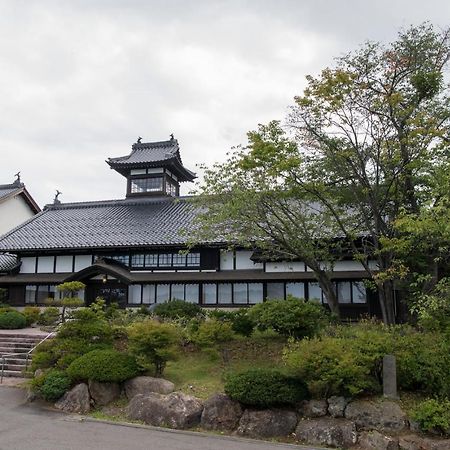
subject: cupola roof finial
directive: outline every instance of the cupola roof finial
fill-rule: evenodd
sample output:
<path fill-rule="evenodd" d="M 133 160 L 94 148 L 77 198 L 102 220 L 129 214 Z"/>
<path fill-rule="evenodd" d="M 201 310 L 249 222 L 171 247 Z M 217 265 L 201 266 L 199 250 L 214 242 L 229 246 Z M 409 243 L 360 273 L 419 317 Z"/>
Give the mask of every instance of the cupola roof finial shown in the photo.
<path fill-rule="evenodd" d="M 59 204 L 61 203 L 59 199 L 58 198 L 60 194 L 61 196 L 62 192 L 57 189 L 56 188 L 56 193 L 54 199 L 53 204 Z"/>
<path fill-rule="evenodd" d="M 138 136 L 137 141 L 137 142 L 135 143 L 140 144 L 142 140 L 142 137 L 140 136 Z"/>
<path fill-rule="evenodd" d="M 20 175 L 21 172 L 20 171 L 14 175 L 16 177 L 16 181 L 15 179 L 14 184 L 20 185 L 21 184 L 21 180 Z"/>

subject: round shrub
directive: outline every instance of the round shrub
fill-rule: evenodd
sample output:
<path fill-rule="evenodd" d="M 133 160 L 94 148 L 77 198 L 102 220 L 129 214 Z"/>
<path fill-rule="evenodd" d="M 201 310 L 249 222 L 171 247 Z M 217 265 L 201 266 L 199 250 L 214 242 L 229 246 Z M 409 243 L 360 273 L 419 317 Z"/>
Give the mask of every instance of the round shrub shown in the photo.
<path fill-rule="evenodd" d="M 229 341 L 235 338 L 235 334 L 232 328 L 232 324 L 228 322 L 211 319 L 200 323 L 196 331 L 192 335 L 192 341 L 198 345 L 207 347 L 209 346 L 213 346 L 220 343 Z"/>
<path fill-rule="evenodd" d="M 55 325 L 59 320 L 60 316 L 59 309 L 56 307 L 49 306 L 44 308 L 43 307 L 43 311 L 40 314 L 38 319 L 37 322 L 39 325 L 50 326 Z"/>
<path fill-rule="evenodd" d="M 300 379 L 289 376 L 277 370 L 269 369 L 253 369 L 244 372 L 228 376 L 225 385 L 225 391 L 231 398 L 240 402 L 245 405 L 265 408 L 273 406 L 293 405 L 309 397 L 308 390 L 305 383 Z"/>
<path fill-rule="evenodd" d="M 157 305 L 154 309 L 154 314 L 161 318 L 166 319 L 181 319 L 188 320 L 193 318 L 199 316 L 203 315 L 202 308 L 197 304 L 187 302 L 180 300 L 173 300 L 168 302 Z"/>
<path fill-rule="evenodd" d="M 24 315 L 26 319 L 27 323 L 28 326 L 38 321 L 40 314 L 40 308 L 35 306 L 26 306 L 23 310 L 22 312 Z"/>
<path fill-rule="evenodd" d="M 44 400 L 53 402 L 57 400 L 63 396 L 69 389 L 71 385 L 71 381 L 69 376 L 63 372 L 58 370 L 51 370 L 33 381 L 33 388 Z"/>
<path fill-rule="evenodd" d="M 81 356 L 72 362 L 67 369 L 67 374 L 75 381 L 86 381 L 91 380 L 101 382 L 121 382 L 134 377 L 138 374 L 139 370 L 135 359 L 131 356 L 112 349 L 107 350 L 94 350 Z"/>
<path fill-rule="evenodd" d="M 442 434 L 450 434 L 450 400 L 445 399 L 441 400 L 435 399 L 429 399 L 422 402 L 414 409 L 412 416 L 418 422 L 420 427 L 424 431 L 435 432 Z"/>
<path fill-rule="evenodd" d="M 324 307 L 318 303 L 312 302 L 307 302 L 303 299 L 299 299 L 290 296 L 285 300 L 269 300 L 263 303 L 255 305 L 249 309 L 248 315 L 259 330 L 273 329 L 280 334 L 286 336 L 290 336 L 298 338 L 311 337 L 317 334 L 329 321 L 329 316 Z"/>
<path fill-rule="evenodd" d="M 27 324 L 26 319 L 24 315 L 16 311 L 8 311 L 0 314 L 0 329 L 18 329 L 25 328 Z"/>

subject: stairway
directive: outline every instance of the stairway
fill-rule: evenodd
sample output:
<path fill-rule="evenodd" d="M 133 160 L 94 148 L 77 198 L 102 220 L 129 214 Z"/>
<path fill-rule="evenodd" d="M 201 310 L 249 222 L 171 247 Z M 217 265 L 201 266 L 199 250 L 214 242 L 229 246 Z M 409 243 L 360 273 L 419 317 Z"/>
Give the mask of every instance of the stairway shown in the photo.
<path fill-rule="evenodd" d="M 26 377 L 25 373 L 27 353 L 47 336 L 44 334 L 35 335 L 16 333 L 4 333 L 0 332 L 0 357 L 5 356 L 5 363 L 3 373 L 3 377 Z M 0 372 L 2 365 L 3 359 L 0 358 Z M 31 354 L 29 358 L 29 364 L 31 361 Z M 13 353 L 15 355 L 6 356 Z"/>

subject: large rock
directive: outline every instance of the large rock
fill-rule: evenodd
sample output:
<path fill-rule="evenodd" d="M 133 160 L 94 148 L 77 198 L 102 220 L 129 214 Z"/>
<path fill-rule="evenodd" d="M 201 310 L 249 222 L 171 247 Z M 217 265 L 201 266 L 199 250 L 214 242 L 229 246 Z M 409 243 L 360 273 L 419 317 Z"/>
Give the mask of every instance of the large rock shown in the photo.
<path fill-rule="evenodd" d="M 255 410 L 246 409 L 244 412 L 239 422 L 237 433 L 241 435 L 258 438 L 261 437 L 266 438 L 282 436 L 287 436 L 293 432 L 297 423 L 297 417 L 296 412 L 279 409 Z"/>
<path fill-rule="evenodd" d="M 450 450 L 450 439 L 446 439 L 442 440 L 421 437 L 417 435 L 407 435 L 399 438 L 399 449 L 402 450 Z"/>
<path fill-rule="evenodd" d="M 317 419 L 301 420 L 298 424 L 295 432 L 298 440 L 309 445 L 323 445 L 340 448 L 349 448 L 357 442 L 357 435 L 355 423 L 344 419 L 324 418 L 319 418 Z"/>
<path fill-rule="evenodd" d="M 138 394 L 133 397 L 127 408 L 127 416 L 132 419 L 136 420 L 140 420 L 148 424 L 156 426 L 164 426 L 182 429 L 193 427 L 199 424 L 204 405 L 196 398 L 179 392 L 175 392 L 165 396 L 157 393 L 151 393 L 146 395 Z"/>
<path fill-rule="evenodd" d="M 100 406 L 104 406 L 119 398 L 121 391 L 120 387 L 118 383 L 102 383 L 94 381 L 89 381 L 89 385 L 88 385 L 91 398 L 94 400 L 95 405 Z"/>
<path fill-rule="evenodd" d="M 327 416 L 328 404 L 326 400 L 311 400 L 309 401 L 301 401 L 298 411 L 301 416 L 308 418 L 313 418 Z"/>
<path fill-rule="evenodd" d="M 364 430 L 368 431 L 375 430 L 383 432 L 398 432 L 404 430 L 407 425 L 407 419 L 405 414 L 397 403 L 390 401 L 375 402 L 367 401 L 355 401 L 348 404 L 345 410 L 345 417 L 355 422 L 358 430 Z"/>
<path fill-rule="evenodd" d="M 219 393 L 214 395 L 205 402 L 203 412 L 201 418 L 201 426 L 205 429 L 209 430 L 230 431 L 234 430 L 238 424 L 243 412 L 239 403 L 230 399 L 227 395 Z"/>
<path fill-rule="evenodd" d="M 140 376 L 127 380 L 124 384 L 124 388 L 126 396 L 130 400 L 135 396 L 139 394 L 146 395 L 151 393 L 168 394 L 172 393 L 174 391 L 175 387 L 173 383 L 167 380 L 160 378 L 156 378 L 145 376 Z"/>
<path fill-rule="evenodd" d="M 340 417 L 344 417 L 344 415 L 345 409 L 348 403 L 347 399 L 341 396 L 332 396 L 327 400 L 328 404 L 328 414 L 333 417 L 336 418 Z"/>
<path fill-rule="evenodd" d="M 373 431 L 369 432 L 362 432 L 359 437 L 358 440 L 359 447 L 363 450 L 399 450 L 398 440 L 392 437 L 386 436 L 382 434 L 377 431 Z"/>
<path fill-rule="evenodd" d="M 59 409 L 67 412 L 76 413 L 80 413 L 84 414 L 90 411 L 90 397 L 88 387 L 86 384 L 82 383 L 77 385 L 72 389 L 65 394 L 54 406 Z"/>

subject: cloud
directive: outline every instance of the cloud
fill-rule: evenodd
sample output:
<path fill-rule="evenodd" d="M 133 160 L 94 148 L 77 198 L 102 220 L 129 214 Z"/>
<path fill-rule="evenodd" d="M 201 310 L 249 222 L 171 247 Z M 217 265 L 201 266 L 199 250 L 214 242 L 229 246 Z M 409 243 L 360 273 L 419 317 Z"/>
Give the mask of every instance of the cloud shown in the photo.
<path fill-rule="evenodd" d="M 357 0 L 339 2 L 315 1 L 170 1 L 112 1 L 78 0 L 66 1 L 0 0 L 0 183 L 12 182 L 13 174 L 20 170 L 29 190 L 41 205 L 52 200 L 56 187 L 63 191 L 62 201 L 76 201 L 124 197 L 125 179 L 109 169 L 104 161 L 107 157 L 127 154 L 139 134 L 147 141 L 167 139 L 172 132 L 180 140 L 184 164 L 195 170 L 195 164 L 222 160 L 231 146 L 244 143 L 247 131 L 274 118 L 283 118 L 292 98 L 302 90 L 305 76 L 333 63 L 333 57 L 353 49 L 365 40 L 391 40 L 400 28 L 428 19 L 441 26 L 444 18 L 449 17 L 450 7 L 445 1 L 395 1 L 362 2 Z"/>

